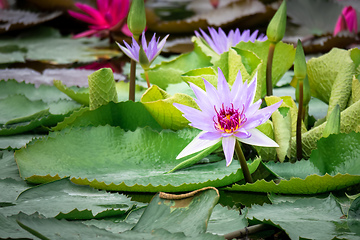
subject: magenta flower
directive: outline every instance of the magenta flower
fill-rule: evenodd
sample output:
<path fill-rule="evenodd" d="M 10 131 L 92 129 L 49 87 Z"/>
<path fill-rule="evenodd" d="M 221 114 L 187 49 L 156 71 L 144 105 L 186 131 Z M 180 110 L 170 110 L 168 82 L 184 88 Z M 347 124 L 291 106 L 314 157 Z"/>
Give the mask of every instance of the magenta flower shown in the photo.
<path fill-rule="evenodd" d="M 341 31 L 347 30 L 351 32 L 357 33 L 357 16 L 355 8 L 354 10 L 351 6 L 347 6 L 343 8 L 342 12 L 338 18 L 337 22 L 335 26 L 333 35 L 335 36 L 336 35 Z"/>
<path fill-rule="evenodd" d="M 199 110 L 180 104 L 174 103 L 174 106 L 180 110 L 185 118 L 190 121 L 190 125 L 203 131 L 181 151 L 177 158 L 178 159 L 209 147 L 221 141 L 226 160 L 226 165 L 229 166 L 233 158 L 235 143 L 238 140 L 243 143 L 260 146 L 271 147 L 278 147 L 277 143 L 255 128 L 268 120 L 273 112 L 281 105 L 282 101 L 262 109 L 259 109 L 262 101 L 261 99 L 253 103 L 256 90 L 257 81 L 255 76 L 251 83 L 243 82 L 240 70 L 230 92 L 229 86 L 220 68 L 218 68 L 218 83 L 217 90 L 214 86 L 204 79 L 206 92 L 194 84 L 189 83 L 196 96 L 195 100 L 201 110 Z"/>
<path fill-rule="evenodd" d="M 108 35 L 110 31 L 113 31 L 121 29 L 122 32 L 128 36 L 132 35 L 125 23 L 126 19 L 129 9 L 129 0 L 97 0 L 98 9 L 94 9 L 94 8 L 88 5 L 80 3 L 75 3 L 76 8 L 77 7 L 87 14 L 87 15 L 69 10 L 68 12 L 71 16 L 87 23 L 92 24 L 88 27 L 91 29 L 74 36 L 74 38 L 78 38 L 87 36 L 98 35 L 102 36 L 104 35 Z"/>
<path fill-rule="evenodd" d="M 156 41 L 155 32 L 149 44 L 147 44 L 145 36 L 145 32 L 142 33 L 141 41 L 142 47 L 145 53 L 148 60 L 148 62 L 144 63 L 140 62 L 139 58 L 140 48 L 139 44 L 137 42 L 133 37 L 132 40 L 132 44 L 131 46 L 124 41 L 124 43 L 126 47 L 121 46 L 119 43 L 117 43 L 120 48 L 128 57 L 141 64 L 144 69 L 147 69 L 158 55 L 159 55 L 161 51 L 164 46 L 169 35 L 166 35 L 160 42 L 160 38 L 159 37 Z"/>
<path fill-rule="evenodd" d="M 230 48 L 235 46 L 242 41 L 247 42 L 249 41 L 254 42 L 255 40 L 262 41 L 267 41 L 267 36 L 263 34 L 258 35 L 258 30 L 254 31 L 250 36 L 250 30 L 244 30 L 242 34 L 238 28 L 235 31 L 231 30 L 228 35 L 219 27 L 218 32 L 213 28 L 209 27 L 210 36 L 205 33 L 201 28 L 200 31 L 202 36 L 195 30 L 195 35 L 199 38 L 203 37 L 209 46 L 213 50 L 220 55 L 224 52 L 228 52 Z"/>

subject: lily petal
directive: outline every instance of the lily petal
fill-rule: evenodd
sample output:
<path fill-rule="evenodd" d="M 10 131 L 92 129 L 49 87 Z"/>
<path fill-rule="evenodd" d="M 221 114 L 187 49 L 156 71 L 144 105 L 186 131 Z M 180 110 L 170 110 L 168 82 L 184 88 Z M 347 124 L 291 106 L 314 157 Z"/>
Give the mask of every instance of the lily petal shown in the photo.
<path fill-rule="evenodd" d="M 251 132 L 251 137 L 247 138 L 238 138 L 238 140 L 242 142 L 247 144 L 252 145 L 267 147 L 279 147 L 279 145 L 274 141 L 256 128 L 251 129 L 247 130 L 250 134 Z"/>
<path fill-rule="evenodd" d="M 225 156 L 226 162 L 226 166 L 229 166 L 231 164 L 233 157 L 235 145 L 236 137 L 232 136 L 228 137 L 222 138 L 222 143 L 223 149 Z"/>
<path fill-rule="evenodd" d="M 179 159 L 189 155 L 195 153 L 212 146 L 219 142 L 222 139 L 214 140 L 203 140 L 199 138 L 204 132 L 202 132 L 196 136 L 179 154 L 176 158 L 177 159 Z"/>

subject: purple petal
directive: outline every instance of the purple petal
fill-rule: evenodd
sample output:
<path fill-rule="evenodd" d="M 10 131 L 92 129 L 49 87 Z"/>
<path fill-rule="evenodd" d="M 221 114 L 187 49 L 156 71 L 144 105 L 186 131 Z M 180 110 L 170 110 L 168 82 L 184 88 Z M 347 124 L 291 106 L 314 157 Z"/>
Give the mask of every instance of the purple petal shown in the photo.
<path fill-rule="evenodd" d="M 224 106 L 229 106 L 230 104 L 230 91 L 229 86 L 225 78 L 221 69 L 219 67 L 218 70 L 218 94 L 220 98 L 220 101 L 226 105 Z"/>
<path fill-rule="evenodd" d="M 272 105 L 259 110 L 254 113 L 254 115 L 250 116 L 245 116 L 247 117 L 247 121 L 244 125 L 243 128 L 248 129 L 255 127 L 264 123 L 268 120 L 274 111 L 279 108 L 283 101 L 283 100 L 280 101 Z"/>
<path fill-rule="evenodd" d="M 199 137 L 200 139 L 205 140 L 216 140 L 222 137 L 222 136 L 221 132 L 215 131 L 211 132 L 205 132 L 200 136 Z"/>
<path fill-rule="evenodd" d="M 203 140 L 198 138 L 204 133 L 202 132 L 194 138 L 179 154 L 176 158 L 177 159 L 183 158 L 184 157 L 202 150 L 212 146 L 219 142 L 222 139 L 214 140 Z"/>
<path fill-rule="evenodd" d="M 205 91 L 200 88 L 196 85 L 190 82 L 190 86 L 194 92 L 197 99 L 195 99 L 196 102 L 201 110 L 205 113 L 210 117 L 211 117 L 215 115 L 214 106 L 209 102 L 208 97 Z"/>
<path fill-rule="evenodd" d="M 243 139 L 251 137 L 251 134 L 247 131 L 244 129 L 240 129 L 239 131 L 233 134 L 234 136 L 240 139 Z"/>
<path fill-rule="evenodd" d="M 222 138 L 222 143 L 223 149 L 225 156 L 226 162 L 226 166 L 229 166 L 231 164 L 233 157 L 235 144 L 236 138 L 237 137 L 231 136 L 229 137 Z"/>
<path fill-rule="evenodd" d="M 215 87 L 210 83 L 204 79 L 203 78 L 205 86 L 207 95 L 208 96 L 208 100 L 212 106 L 216 106 L 217 108 L 221 107 L 222 103 L 219 98 L 218 93 Z"/>
<path fill-rule="evenodd" d="M 94 25 L 101 25 L 106 24 L 106 22 L 104 18 L 98 10 L 88 5 L 80 3 L 75 3 L 74 5 L 86 13 L 91 17 L 96 20 L 96 24 Z"/>
<path fill-rule="evenodd" d="M 174 106 L 183 113 L 183 115 L 187 120 L 191 122 L 191 124 L 190 125 L 196 128 L 207 131 L 214 131 L 214 124 L 212 118 L 210 118 L 205 114 L 202 112 L 198 110 L 185 105 L 180 104 L 176 103 L 173 103 Z"/>
<path fill-rule="evenodd" d="M 274 141 L 268 137 L 260 131 L 258 129 L 254 128 L 247 131 L 251 134 L 251 137 L 247 138 L 238 138 L 238 140 L 244 143 L 251 145 L 267 147 L 279 147 L 279 145 Z"/>

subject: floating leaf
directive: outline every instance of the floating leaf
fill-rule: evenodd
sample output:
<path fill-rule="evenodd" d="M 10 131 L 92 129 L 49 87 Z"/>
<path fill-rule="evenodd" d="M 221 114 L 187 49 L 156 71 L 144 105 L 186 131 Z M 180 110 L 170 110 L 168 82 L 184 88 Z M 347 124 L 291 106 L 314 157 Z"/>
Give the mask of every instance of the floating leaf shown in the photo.
<path fill-rule="evenodd" d="M 359 235 L 351 231 L 347 224 L 347 219 L 341 219 L 342 215 L 343 215 L 341 209 L 333 195 L 329 195 L 326 199 L 308 198 L 299 199 L 293 202 L 282 202 L 270 205 L 266 204 L 262 206 L 256 205 L 252 206 L 249 210 L 247 217 L 268 224 L 281 228 L 289 235 L 290 239 L 332 239 L 336 238 L 347 239 L 360 239 Z"/>
<path fill-rule="evenodd" d="M 127 239 L 125 238 L 120 238 L 119 234 L 115 234 L 99 228 L 92 226 L 88 226 L 78 222 L 72 221 L 72 222 L 64 220 L 58 220 L 54 218 L 45 218 L 38 214 L 34 214 L 29 216 L 23 213 L 10 217 L 6 217 L 0 213 L 0 235 L 5 238 L 26 239 L 34 239 L 34 235 L 23 229 L 18 223 L 18 222 L 24 227 L 31 231 L 42 234 L 40 236 L 45 236 L 49 239 L 70 239 L 76 236 L 80 236 L 85 239 L 98 239 L 100 235 L 102 239 L 108 240 L 113 239 Z"/>
<path fill-rule="evenodd" d="M 0 199 L 0 209 L 1 209 L 2 202 L 3 203 L 14 203 L 19 194 L 30 187 L 24 181 L 20 180 L 20 181 L 10 178 L 5 178 L 7 179 L 0 179 L 0 191 L 4 194 L 1 194 Z M 0 214 L 2 211 L 0 210 Z"/>
<path fill-rule="evenodd" d="M 55 217 L 59 219 L 86 219 L 110 217 L 117 215 L 126 215 L 129 210 L 134 207 L 136 203 L 132 201 L 124 195 L 118 194 L 113 194 L 103 191 L 99 191 L 86 186 L 80 186 L 73 184 L 70 180 L 65 178 L 60 180 L 34 187 L 27 189 L 20 194 L 14 202 L 15 206 L 9 206 L 1 210 L 0 212 L 6 216 L 17 214 L 20 211 L 27 214 L 32 214 L 37 212 L 47 217 Z"/>
<path fill-rule="evenodd" d="M 97 37 L 89 38 L 72 39 L 69 37 L 62 37 L 59 31 L 51 28 L 43 27 L 38 27 L 27 31 L 23 31 L 20 35 L 15 38 L 13 37 L 4 37 L 0 38 L 0 49 L 13 49 L 5 53 L 0 51 L 0 63 L 26 62 L 24 60 L 43 61 L 53 64 L 67 64 L 77 62 L 90 62 L 98 60 L 98 58 L 110 58 L 122 55 L 118 50 L 101 49 L 99 48 L 108 46 L 108 42 L 105 40 L 100 41 Z"/>
<path fill-rule="evenodd" d="M 188 120 L 182 116 L 182 112 L 173 106 L 173 103 L 178 103 L 192 107 L 197 109 L 197 105 L 193 98 L 185 94 L 178 93 L 173 96 L 171 96 L 163 90 L 157 86 L 153 85 L 145 92 L 141 99 L 141 101 L 145 107 L 159 124 L 162 128 L 167 129 L 171 129 L 176 130 L 188 127 Z"/>
<path fill-rule="evenodd" d="M 219 194 L 217 190 L 212 188 L 195 193 L 195 195 L 188 197 L 182 197 L 171 194 L 167 194 L 166 198 L 161 193 L 154 196 L 152 200 L 147 207 L 138 222 L 132 230 L 142 232 L 150 232 L 155 229 L 162 228 L 174 233 L 177 232 L 182 232 L 187 236 L 191 236 L 195 237 L 200 234 L 206 232 L 207 226 L 212 210 L 218 202 Z M 174 200 L 173 197 L 177 197 Z"/>
<path fill-rule="evenodd" d="M 18 149 L 24 146 L 33 139 L 42 137 L 44 135 L 36 134 L 23 134 L 21 135 L 4 136 L 0 136 L 0 149 L 9 149 L 7 150 L 14 149 Z"/>
<path fill-rule="evenodd" d="M 12 151 L 0 151 L 0 165 L 2 166 L 0 169 L 0 179 L 13 178 L 11 179 L 20 180 L 22 179 L 19 176 L 19 171 L 14 158 L 14 152 Z"/>
<path fill-rule="evenodd" d="M 20 10 L 12 10 L 0 9 L 0 21 L 2 22 L 0 25 L 0 33 L 1 33 L 12 30 L 20 29 L 33 26 L 53 19 L 61 15 L 62 13 L 61 11 L 57 11 L 50 13 L 38 13 Z"/>
<path fill-rule="evenodd" d="M 95 126 L 104 125 L 119 126 L 123 129 L 127 131 L 129 130 L 134 131 L 139 127 L 144 127 L 149 126 L 155 130 L 161 131 L 162 129 L 160 126 L 145 108 L 143 104 L 138 102 L 127 101 L 118 103 L 111 102 L 98 108 L 94 110 L 90 110 L 89 108 L 82 108 L 77 111 L 74 111 L 70 116 L 65 118 L 64 121 L 59 123 L 56 127 L 52 128 L 52 130 L 57 131 L 69 126 L 73 127 L 86 126 Z"/>
<path fill-rule="evenodd" d="M 282 177 L 284 177 L 288 180 L 282 180 L 278 183 L 262 180 L 258 181 L 253 184 L 239 185 L 235 185 L 229 190 L 282 193 L 293 194 L 312 194 L 326 192 L 340 189 L 360 183 L 360 166 L 357 161 L 360 154 L 358 147 L 360 139 L 360 133 L 351 133 L 349 134 L 343 134 L 331 135 L 318 141 L 318 149 L 313 151 L 309 161 L 302 160 L 293 164 L 289 163 L 275 164 L 269 164 L 269 168 Z"/>
<path fill-rule="evenodd" d="M 181 191 L 188 191 L 207 186 L 221 187 L 243 179 L 242 172 L 237 161 L 233 162 L 229 167 L 225 167 L 224 161 L 198 165 L 169 174 L 164 174 L 180 162 L 175 159 L 178 154 L 200 131 L 193 129 L 186 129 L 175 132 L 165 130 L 159 133 L 148 128 L 139 128 L 133 132 L 126 132 L 118 127 L 100 126 L 94 127 L 65 129 L 60 132 L 50 133 L 48 137 L 30 142 L 27 147 L 16 151 L 15 157 L 22 177 L 27 180 L 34 183 L 48 182 L 66 176 L 70 176 L 72 181 L 79 184 L 85 184 L 101 189 L 136 192 L 141 191 L 151 192 L 164 191 L 176 192 Z M 251 173 L 255 171 L 260 163 L 260 159 L 256 159 L 249 167 Z M 79 146 L 79 142 L 87 143 Z"/>

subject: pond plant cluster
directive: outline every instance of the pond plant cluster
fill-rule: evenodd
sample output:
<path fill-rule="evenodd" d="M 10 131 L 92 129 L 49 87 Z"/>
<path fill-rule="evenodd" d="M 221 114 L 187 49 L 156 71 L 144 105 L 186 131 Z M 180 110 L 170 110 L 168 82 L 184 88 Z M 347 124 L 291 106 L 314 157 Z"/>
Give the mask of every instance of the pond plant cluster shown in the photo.
<path fill-rule="evenodd" d="M 197 0 L 169 7 L 170 1 L 158 1 L 168 6 L 161 8 L 152 1 L 134 0 L 61 1 L 50 4 L 46 1 L 34 0 L 21 2 L 0 0 L 0 239 L 307 239 L 360 239 L 360 50 L 357 46 L 359 36 L 357 27 L 360 4 L 355 1 L 302 1 L 298 0 L 264 1 Z M 237 21 L 253 23 L 250 30 L 237 27 L 228 28 Z M 197 4 L 207 13 L 187 9 Z M 265 25 L 250 19 L 266 19 Z M 66 22 L 66 28 L 58 22 L 57 17 Z M 175 51 L 177 43 L 183 51 Z M 188 40 L 176 37 L 189 35 Z"/>

